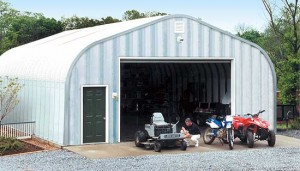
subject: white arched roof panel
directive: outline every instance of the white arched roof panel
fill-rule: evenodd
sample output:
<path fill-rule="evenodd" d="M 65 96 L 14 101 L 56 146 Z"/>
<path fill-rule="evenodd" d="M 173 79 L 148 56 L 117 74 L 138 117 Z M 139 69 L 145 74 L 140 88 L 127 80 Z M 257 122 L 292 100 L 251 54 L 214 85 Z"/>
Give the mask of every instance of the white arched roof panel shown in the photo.
<path fill-rule="evenodd" d="M 26 79 L 41 80 L 46 80 L 60 82 L 64 82 L 67 76 L 69 70 L 73 62 L 81 51 L 89 45 L 95 42 L 123 32 L 156 20 L 163 17 L 159 16 L 160 17 L 153 17 L 110 24 L 75 30 L 67 31 L 23 45 L 12 49 L 3 54 L 0 58 L 0 75 L 5 76 L 13 76 Z"/>

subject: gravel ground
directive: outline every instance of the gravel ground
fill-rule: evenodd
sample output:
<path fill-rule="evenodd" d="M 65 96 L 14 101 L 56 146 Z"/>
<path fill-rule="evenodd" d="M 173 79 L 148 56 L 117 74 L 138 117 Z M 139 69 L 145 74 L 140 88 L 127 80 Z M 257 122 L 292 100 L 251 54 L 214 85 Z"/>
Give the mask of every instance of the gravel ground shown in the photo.
<path fill-rule="evenodd" d="M 178 154 L 174 155 L 168 154 L 142 156 L 138 157 L 131 157 L 108 159 L 88 159 L 77 154 L 63 150 L 59 150 L 29 154 L 12 156 L 6 156 L 0 157 L 0 170 L 6 171 L 10 170 L 21 171 L 44 171 L 61 170 L 65 171 L 84 170 L 94 171 L 101 170 L 177 170 L 255 170 L 300 170 L 300 148 L 291 148 L 278 148 L 256 149 L 252 149 L 240 151 L 205 152 L 185 154 Z M 300 138 L 300 130 L 294 132 L 290 131 L 285 133 L 291 136 L 296 134 L 296 137 Z M 284 134 L 282 131 L 278 134 Z"/>
<path fill-rule="evenodd" d="M 300 130 L 290 130 L 286 131 L 282 130 L 284 131 L 277 131 L 277 134 L 282 135 L 283 135 L 296 138 L 300 139 Z"/>

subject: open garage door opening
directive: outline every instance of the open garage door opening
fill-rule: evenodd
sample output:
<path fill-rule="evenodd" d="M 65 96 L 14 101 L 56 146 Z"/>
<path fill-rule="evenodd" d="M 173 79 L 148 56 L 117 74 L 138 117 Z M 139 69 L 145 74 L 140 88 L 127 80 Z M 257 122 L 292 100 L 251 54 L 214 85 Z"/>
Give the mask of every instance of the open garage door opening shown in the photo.
<path fill-rule="evenodd" d="M 121 76 L 120 79 L 121 96 L 120 117 L 120 141 L 132 141 L 135 131 L 143 128 L 145 124 L 150 123 L 151 119 L 152 113 L 157 112 L 162 112 L 166 122 L 173 122 L 180 121 L 178 127 L 180 128 L 185 118 L 189 117 L 200 126 L 205 126 L 205 120 L 213 114 L 220 115 L 230 114 L 229 106 L 230 102 L 231 82 L 231 66 L 230 61 L 216 61 L 212 62 L 194 61 L 188 61 L 150 62 L 142 61 L 134 62 L 121 62 L 120 69 Z"/>

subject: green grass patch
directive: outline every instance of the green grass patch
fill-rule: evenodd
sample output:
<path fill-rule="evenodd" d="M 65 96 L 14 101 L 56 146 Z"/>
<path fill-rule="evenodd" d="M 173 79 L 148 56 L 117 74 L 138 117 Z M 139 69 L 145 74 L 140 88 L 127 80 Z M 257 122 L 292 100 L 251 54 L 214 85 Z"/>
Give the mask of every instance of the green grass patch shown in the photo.
<path fill-rule="evenodd" d="M 288 127 L 289 128 L 287 128 L 286 123 L 277 123 L 277 129 L 283 130 L 286 129 L 292 128 L 291 127 L 289 123 Z"/>
<path fill-rule="evenodd" d="M 290 119 L 288 124 L 288 128 L 286 123 L 285 121 L 279 122 L 277 122 L 277 129 L 280 130 L 293 129 L 300 130 L 300 118 L 296 118 L 294 119 Z"/>

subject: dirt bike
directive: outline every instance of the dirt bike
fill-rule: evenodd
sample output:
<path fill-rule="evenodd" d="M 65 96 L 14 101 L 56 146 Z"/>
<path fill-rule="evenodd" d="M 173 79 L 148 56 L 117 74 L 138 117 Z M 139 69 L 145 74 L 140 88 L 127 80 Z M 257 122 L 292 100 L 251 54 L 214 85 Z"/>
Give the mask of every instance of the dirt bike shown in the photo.
<path fill-rule="evenodd" d="M 203 140 L 205 144 L 210 144 L 217 138 L 219 139 L 222 145 L 224 144 L 222 143 L 228 143 L 229 145 L 229 149 L 232 150 L 233 148 L 234 136 L 234 132 L 232 124 L 232 120 L 233 120 L 232 116 L 227 115 L 225 118 L 221 117 L 219 119 L 209 118 L 206 120 L 206 124 L 210 126 L 206 128 L 206 129 L 203 136 Z"/>
<path fill-rule="evenodd" d="M 269 146 L 273 147 L 275 144 L 276 138 L 275 133 L 274 131 L 269 129 L 269 124 L 267 121 L 263 121 L 259 116 L 261 113 L 265 112 L 265 110 L 261 110 L 263 111 L 260 111 L 256 114 L 251 114 L 249 113 L 245 115 L 247 116 L 251 116 L 247 118 L 239 116 L 234 116 L 233 118 L 234 136 L 239 138 L 242 142 L 246 143 L 246 141 L 249 148 L 253 148 L 254 144 L 254 142 L 260 140 L 260 141 L 265 140 L 267 141 Z"/>

